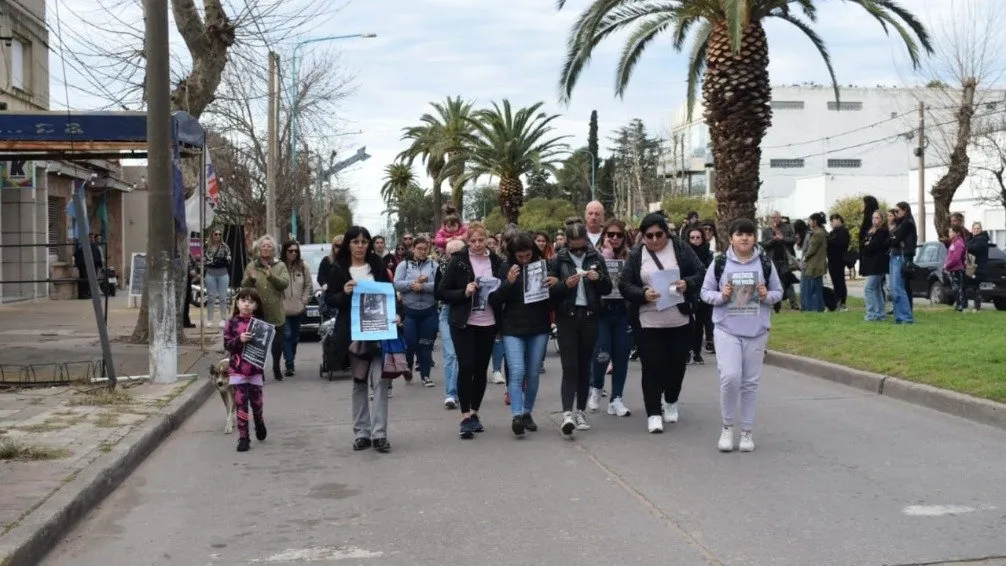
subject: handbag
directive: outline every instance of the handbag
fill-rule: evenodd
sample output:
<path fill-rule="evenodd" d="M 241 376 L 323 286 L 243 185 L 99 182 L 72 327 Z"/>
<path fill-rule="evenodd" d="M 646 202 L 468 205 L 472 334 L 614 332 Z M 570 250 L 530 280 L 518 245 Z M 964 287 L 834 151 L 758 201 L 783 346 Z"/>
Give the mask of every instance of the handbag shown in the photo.
<path fill-rule="evenodd" d="M 676 305 L 679 311 L 682 315 L 690 316 L 695 313 L 695 306 L 692 301 L 692 297 L 685 293 L 683 302 Z M 646 249 L 659 270 L 664 270 L 664 267 L 654 252 L 648 248 Z M 674 245 L 670 243 L 667 245 Z M 680 274 L 680 267 L 679 272 Z"/>
<path fill-rule="evenodd" d="M 381 347 L 383 355 L 382 374 L 382 378 L 387 379 L 392 379 L 409 374 L 410 369 L 405 356 L 405 343 L 400 337 L 392 340 L 386 340 L 381 342 Z"/>

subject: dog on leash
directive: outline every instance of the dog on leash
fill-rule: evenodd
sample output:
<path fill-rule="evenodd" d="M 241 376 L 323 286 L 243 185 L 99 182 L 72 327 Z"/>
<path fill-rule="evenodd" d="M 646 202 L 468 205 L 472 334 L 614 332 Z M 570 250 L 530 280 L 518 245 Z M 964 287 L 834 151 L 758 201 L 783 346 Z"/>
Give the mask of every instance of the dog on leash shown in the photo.
<path fill-rule="evenodd" d="M 236 409 L 233 391 L 233 387 L 229 384 L 229 366 L 230 360 L 226 358 L 210 366 L 210 376 L 213 380 L 225 406 L 226 414 L 226 420 L 224 430 L 225 435 L 233 433 L 234 425 L 236 421 Z"/>

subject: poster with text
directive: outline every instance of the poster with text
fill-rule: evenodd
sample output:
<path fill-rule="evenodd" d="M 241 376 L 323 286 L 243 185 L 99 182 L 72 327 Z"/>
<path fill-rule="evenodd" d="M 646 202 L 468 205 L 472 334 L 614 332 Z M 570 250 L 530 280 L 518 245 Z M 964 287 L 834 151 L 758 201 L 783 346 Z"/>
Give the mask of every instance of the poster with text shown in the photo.
<path fill-rule="evenodd" d="M 478 286 L 478 290 L 473 297 L 472 311 L 485 311 L 488 307 L 488 296 L 500 286 L 500 279 L 490 276 L 478 276 L 475 281 Z"/>
<path fill-rule="evenodd" d="M 259 319 L 252 318 L 249 326 L 247 330 L 251 335 L 250 341 L 245 344 L 242 353 L 242 359 L 259 368 L 264 368 L 266 363 L 266 357 L 269 352 L 276 333 L 275 326 Z"/>
<path fill-rule="evenodd" d="M 612 292 L 605 296 L 606 299 L 622 299 L 621 293 L 618 287 L 620 275 L 625 262 L 624 260 L 609 259 L 605 261 L 607 269 L 612 282 Z"/>
<path fill-rule="evenodd" d="M 754 271 L 730 273 L 727 279 L 732 286 L 731 297 L 727 304 L 727 315 L 732 316 L 756 316 L 759 311 L 759 302 L 757 294 L 757 288 L 759 281 L 758 273 Z"/>
<path fill-rule="evenodd" d="M 671 268 L 654 272 L 651 276 L 651 281 L 650 285 L 659 295 L 656 305 L 657 311 L 662 311 L 684 302 L 684 295 L 676 290 L 676 283 L 680 278 L 680 272 L 678 268 Z"/>
<path fill-rule="evenodd" d="M 359 281 L 356 285 L 352 295 L 351 312 L 351 340 L 358 341 L 392 340 L 397 338 L 395 291 L 391 283 L 368 281 Z"/>
<path fill-rule="evenodd" d="M 549 292 L 545 282 L 547 275 L 546 260 L 538 260 L 540 261 L 529 263 L 526 267 L 524 281 L 524 303 L 529 304 L 545 300 L 549 297 Z"/>

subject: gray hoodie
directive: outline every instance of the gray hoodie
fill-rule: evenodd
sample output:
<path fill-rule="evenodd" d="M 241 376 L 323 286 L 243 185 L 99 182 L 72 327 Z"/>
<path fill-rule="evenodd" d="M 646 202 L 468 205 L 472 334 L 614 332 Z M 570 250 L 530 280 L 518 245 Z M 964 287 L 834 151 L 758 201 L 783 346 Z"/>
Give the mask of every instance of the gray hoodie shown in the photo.
<path fill-rule="evenodd" d="M 435 282 L 435 276 L 437 269 L 437 262 L 428 258 L 422 262 L 417 262 L 413 260 L 403 260 L 395 269 L 394 287 L 401 295 L 402 302 L 405 308 L 412 310 L 422 310 L 430 308 L 436 304 L 436 300 L 434 296 Z M 422 275 L 426 275 L 427 280 L 422 285 L 420 291 L 416 292 L 411 289 L 411 284 Z"/>
<path fill-rule="evenodd" d="M 716 281 L 714 264 L 707 270 L 700 294 L 702 300 L 714 306 L 712 317 L 713 322 L 717 327 L 734 336 L 750 338 L 762 335 L 770 328 L 771 306 L 783 299 L 783 291 L 776 268 L 772 265 L 770 280 L 767 284 L 768 292 L 766 298 L 762 301 L 758 299 L 756 287 L 764 281 L 763 269 L 759 257 L 761 250 L 756 246 L 751 257 L 745 261 L 738 259 L 731 246 L 726 253 L 726 261 L 720 281 Z M 752 290 L 750 287 L 744 289 L 736 284 L 730 302 L 724 299 L 721 290 L 733 277 L 736 281 L 745 277 L 756 286 L 746 306 L 737 304 L 738 300 L 743 301 Z"/>

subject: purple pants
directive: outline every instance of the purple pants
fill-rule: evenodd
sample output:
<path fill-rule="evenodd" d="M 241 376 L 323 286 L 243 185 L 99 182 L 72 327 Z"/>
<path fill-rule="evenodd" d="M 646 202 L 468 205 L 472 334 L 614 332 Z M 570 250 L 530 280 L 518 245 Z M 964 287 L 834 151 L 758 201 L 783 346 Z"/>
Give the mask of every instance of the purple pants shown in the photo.
<path fill-rule="evenodd" d="M 240 438 L 249 438 L 249 418 L 248 407 L 250 403 L 252 415 L 257 425 L 263 422 L 263 390 L 262 386 L 245 383 L 233 385 L 235 405 L 236 407 L 237 425 Z"/>

